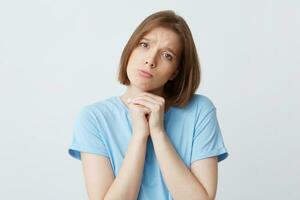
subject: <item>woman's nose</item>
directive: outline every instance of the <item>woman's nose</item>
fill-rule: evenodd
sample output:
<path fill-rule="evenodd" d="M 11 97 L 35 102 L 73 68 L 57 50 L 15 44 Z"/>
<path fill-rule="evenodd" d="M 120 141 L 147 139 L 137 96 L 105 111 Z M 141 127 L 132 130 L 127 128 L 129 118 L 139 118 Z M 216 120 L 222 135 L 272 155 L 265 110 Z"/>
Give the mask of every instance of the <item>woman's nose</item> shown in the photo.
<path fill-rule="evenodd" d="M 152 68 L 156 67 L 155 61 L 156 53 L 157 52 L 151 52 L 150 54 L 150 51 L 145 60 L 145 63 L 143 64 L 148 65 Z"/>
<path fill-rule="evenodd" d="M 148 65 L 152 68 L 156 67 L 155 66 L 153 62 L 151 62 L 145 61 L 145 65 Z"/>

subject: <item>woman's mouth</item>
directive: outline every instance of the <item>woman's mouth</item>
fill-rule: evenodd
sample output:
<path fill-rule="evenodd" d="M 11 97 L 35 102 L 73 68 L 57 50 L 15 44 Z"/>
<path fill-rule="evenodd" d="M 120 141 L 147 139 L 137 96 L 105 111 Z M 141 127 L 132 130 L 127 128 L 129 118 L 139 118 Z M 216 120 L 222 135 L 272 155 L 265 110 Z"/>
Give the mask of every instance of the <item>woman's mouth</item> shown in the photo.
<path fill-rule="evenodd" d="M 149 78 L 153 77 L 153 75 L 144 71 L 139 69 L 138 71 L 139 75 L 145 78 Z"/>

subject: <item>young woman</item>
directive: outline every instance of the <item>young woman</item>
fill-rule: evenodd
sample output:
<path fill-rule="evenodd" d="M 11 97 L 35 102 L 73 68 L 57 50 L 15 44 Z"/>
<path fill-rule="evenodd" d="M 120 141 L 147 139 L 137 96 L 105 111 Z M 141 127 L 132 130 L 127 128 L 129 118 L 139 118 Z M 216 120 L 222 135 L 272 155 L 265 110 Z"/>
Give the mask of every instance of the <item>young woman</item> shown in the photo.
<path fill-rule="evenodd" d="M 90 200 L 111 199 L 153 199 L 157 200 L 172 199 L 193 199 L 210 200 L 215 198 L 217 188 L 218 162 L 224 160 L 228 155 L 221 133 L 216 114 L 216 108 L 208 97 L 195 93 L 200 83 L 200 66 L 196 49 L 189 27 L 183 18 L 171 11 L 160 11 L 149 16 L 140 24 L 130 38 L 122 53 L 118 80 L 128 88 L 121 96 L 113 96 L 83 107 L 79 113 L 75 124 L 73 141 L 69 150 L 70 155 L 82 161 L 84 177 L 88 195 Z"/>

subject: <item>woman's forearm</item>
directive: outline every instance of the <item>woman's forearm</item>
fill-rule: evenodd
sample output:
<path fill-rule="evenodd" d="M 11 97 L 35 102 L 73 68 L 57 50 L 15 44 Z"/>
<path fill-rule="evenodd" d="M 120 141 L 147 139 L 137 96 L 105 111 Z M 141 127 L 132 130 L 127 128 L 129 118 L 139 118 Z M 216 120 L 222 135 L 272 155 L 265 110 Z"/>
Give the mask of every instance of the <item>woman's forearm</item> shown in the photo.
<path fill-rule="evenodd" d="M 170 141 L 166 133 L 164 132 L 160 133 L 152 134 L 151 137 L 153 144 L 156 156 L 165 182 L 167 187 L 171 194 L 174 199 L 199 199 L 203 200 L 209 199 L 207 192 L 204 187 L 195 177 L 184 163 Z"/>
<path fill-rule="evenodd" d="M 120 199 L 120 200 L 125 198 L 134 200 L 137 199 L 140 187 L 144 166 L 147 142 L 147 138 L 138 138 L 133 134 L 124 159 L 118 175 L 117 175 L 105 196 L 104 200 L 109 200 L 113 199 L 116 200 Z"/>

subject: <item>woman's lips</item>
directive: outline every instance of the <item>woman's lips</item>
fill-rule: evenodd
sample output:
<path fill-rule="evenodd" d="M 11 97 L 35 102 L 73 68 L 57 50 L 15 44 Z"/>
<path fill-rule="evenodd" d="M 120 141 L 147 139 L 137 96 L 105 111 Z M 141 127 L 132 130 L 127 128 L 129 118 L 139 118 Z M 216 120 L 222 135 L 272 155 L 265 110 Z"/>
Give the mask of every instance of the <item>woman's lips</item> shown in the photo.
<path fill-rule="evenodd" d="M 146 78 L 151 78 L 153 75 L 149 73 L 142 70 L 138 70 L 139 74 L 140 75 Z"/>

